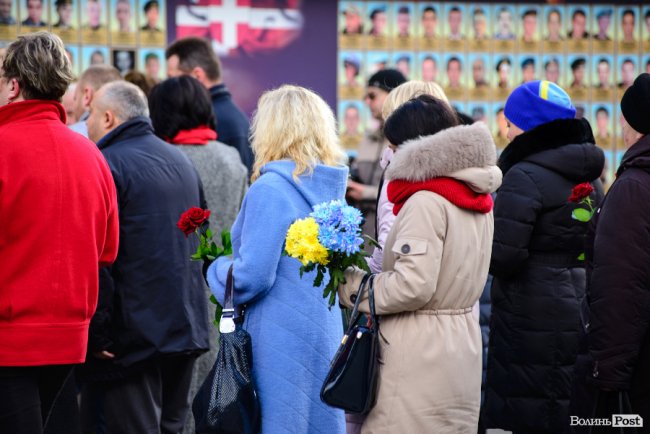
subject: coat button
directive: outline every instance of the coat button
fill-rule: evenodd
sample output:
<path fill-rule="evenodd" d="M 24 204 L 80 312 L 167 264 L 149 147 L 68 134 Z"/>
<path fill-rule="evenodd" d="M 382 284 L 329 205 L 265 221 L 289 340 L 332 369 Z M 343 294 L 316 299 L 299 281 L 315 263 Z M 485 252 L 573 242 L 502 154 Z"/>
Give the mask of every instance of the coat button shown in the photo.
<path fill-rule="evenodd" d="M 410 251 L 410 246 L 408 244 L 404 244 L 401 248 L 401 252 L 404 254 L 408 254 Z"/>
<path fill-rule="evenodd" d="M 357 294 L 355 293 L 354 293 L 350 295 L 350 300 L 352 303 L 356 303 L 357 298 Z"/>

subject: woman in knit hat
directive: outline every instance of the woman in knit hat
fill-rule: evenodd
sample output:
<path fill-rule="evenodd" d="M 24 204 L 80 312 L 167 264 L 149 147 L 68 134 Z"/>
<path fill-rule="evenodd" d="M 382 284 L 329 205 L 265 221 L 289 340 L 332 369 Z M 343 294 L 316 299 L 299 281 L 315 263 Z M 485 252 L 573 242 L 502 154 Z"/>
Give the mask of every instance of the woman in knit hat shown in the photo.
<path fill-rule="evenodd" d="M 650 74 L 644 73 L 637 77 L 632 86 L 626 90 L 621 102 L 624 141 L 627 148 L 617 172 L 617 176 L 594 220 L 587 238 L 588 288 L 583 321 L 585 334 L 575 372 L 576 389 L 571 401 L 571 414 L 582 418 L 603 417 L 610 419 L 612 414 L 635 414 L 646 420 L 644 429 L 637 432 L 647 432 L 650 419 L 650 288 L 649 266 L 650 262 L 650 117 Z"/>
<path fill-rule="evenodd" d="M 495 230 L 490 270 L 494 278 L 492 289 L 492 317 L 488 355 L 487 382 L 483 414 L 486 428 L 499 428 L 516 432 L 534 432 L 557 433 L 567 428 L 571 375 L 577 352 L 580 323 L 579 306 L 585 291 L 585 264 L 579 257 L 584 250 L 583 242 L 588 224 L 572 219 L 572 212 L 578 205 L 568 200 L 575 185 L 586 182 L 595 185 L 591 198 L 598 204 L 603 195 L 599 178 L 604 165 L 604 153 L 596 147 L 591 128 L 587 121 L 575 119 L 575 109 L 565 91 L 550 81 L 533 81 L 517 87 L 505 102 L 505 116 L 509 124 L 508 138 L 510 142 L 501 155 L 499 162 L 504 178 L 495 203 Z"/>

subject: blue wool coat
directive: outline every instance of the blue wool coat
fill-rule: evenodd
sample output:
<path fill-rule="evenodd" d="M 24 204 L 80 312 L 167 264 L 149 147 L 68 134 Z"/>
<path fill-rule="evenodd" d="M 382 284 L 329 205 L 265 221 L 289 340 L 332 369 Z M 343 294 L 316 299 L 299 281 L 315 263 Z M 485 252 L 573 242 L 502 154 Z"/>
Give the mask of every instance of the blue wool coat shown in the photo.
<path fill-rule="evenodd" d="M 320 389 L 343 332 L 340 309 L 335 305 L 330 311 L 320 289 L 312 287 L 314 273 L 299 275 L 300 261 L 282 255 L 286 233 L 290 225 L 297 219 L 306 217 L 314 205 L 327 201 L 344 198 L 348 171 L 345 167 L 316 166 L 312 174 L 301 175 L 298 183 L 291 177 L 295 166 L 293 162 L 284 160 L 268 163 L 261 169 L 262 175 L 250 188 L 244 199 L 241 210 L 232 228 L 233 258 L 221 257 L 210 266 L 207 274 L 209 285 L 219 302 L 223 303 L 225 286 L 228 269 L 234 260 L 235 304 L 247 304 L 244 327 L 251 334 L 253 346 L 253 375 L 261 401 L 263 433 L 319 433 L 328 434 L 345 433 L 344 411 L 328 407 L 320 401 Z"/>

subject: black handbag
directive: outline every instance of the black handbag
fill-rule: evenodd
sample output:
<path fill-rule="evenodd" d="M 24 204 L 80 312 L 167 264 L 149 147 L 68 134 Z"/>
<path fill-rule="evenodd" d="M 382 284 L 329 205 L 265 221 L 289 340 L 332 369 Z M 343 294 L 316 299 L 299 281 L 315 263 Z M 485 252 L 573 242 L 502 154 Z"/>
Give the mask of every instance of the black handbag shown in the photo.
<path fill-rule="evenodd" d="M 251 337 L 241 326 L 243 315 L 236 316 L 233 300 L 234 279 L 231 266 L 228 272 L 225 294 L 224 306 L 219 326 L 220 334 L 219 350 L 215 363 L 194 399 L 192 407 L 197 434 L 256 434 L 260 432 L 261 414 L 259 401 L 251 373 L 253 360 Z"/>
<path fill-rule="evenodd" d="M 341 344 L 334 357 L 320 392 L 321 400 L 328 405 L 345 410 L 350 413 L 364 414 L 370 411 L 376 403 L 377 391 L 378 358 L 379 344 L 379 322 L 375 313 L 374 294 L 374 275 L 368 274 L 362 279 L 350 320 L 349 326 L 343 337 Z M 370 309 L 369 325 L 356 325 L 360 315 L 358 308 L 367 283 L 368 289 L 368 297 Z"/>

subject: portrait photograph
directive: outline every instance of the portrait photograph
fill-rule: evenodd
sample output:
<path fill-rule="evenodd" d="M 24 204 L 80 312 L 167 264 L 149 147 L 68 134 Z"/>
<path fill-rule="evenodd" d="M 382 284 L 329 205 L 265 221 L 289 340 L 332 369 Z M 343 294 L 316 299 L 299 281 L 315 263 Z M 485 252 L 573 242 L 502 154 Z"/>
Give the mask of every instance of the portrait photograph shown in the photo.
<path fill-rule="evenodd" d="M 638 53 L 640 46 L 640 31 L 641 27 L 639 18 L 640 10 L 638 5 L 618 5 L 617 10 L 617 39 L 619 53 L 624 53 L 629 54 Z"/>
<path fill-rule="evenodd" d="M 490 108 L 490 104 L 485 101 L 469 101 L 467 104 L 467 110 L 466 114 L 472 118 L 474 122 L 482 122 L 485 124 L 491 129 Z"/>
<path fill-rule="evenodd" d="M 27 33 L 46 30 L 49 24 L 49 0 L 21 0 L 20 8 L 19 6 L 21 33 Z"/>
<path fill-rule="evenodd" d="M 541 8 L 543 14 L 543 18 L 540 17 L 539 23 L 545 23 L 541 28 L 540 34 L 543 40 L 543 50 L 546 52 L 555 52 L 560 53 L 564 51 L 564 46 L 566 39 L 566 21 L 565 7 L 561 5 L 546 5 Z"/>
<path fill-rule="evenodd" d="M 594 101 L 591 105 L 591 111 L 589 119 L 593 129 L 593 133 L 596 140 L 596 144 L 602 148 L 607 149 L 611 148 L 613 146 L 614 138 L 613 130 L 614 124 L 614 105 L 609 101 Z"/>
<path fill-rule="evenodd" d="M 493 25 L 493 39 L 495 42 L 494 46 L 495 50 L 505 52 L 514 52 L 515 46 L 516 34 L 515 36 L 516 26 L 515 20 L 516 14 L 516 7 L 512 4 L 495 4 L 493 7 L 494 24 Z"/>
<path fill-rule="evenodd" d="M 514 55 L 496 54 L 493 57 L 494 85 L 496 92 L 496 97 L 500 99 L 507 99 L 515 83 L 514 75 L 516 75 L 514 71 Z"/>
<path fill-rule="evenodd" d="M 134 46 L 137 41 L 136 12 L 137 14 L 136 4 L 135 0 L 111 0 L 111 6 L 110 10 L 111 16 L 110 24 L 111 36 L 111 43 L 115 45 L 127 45 Z"/>
<path fill-rule="evenodd" d="M 527 53 L 520 53 L 517 57 L 517 61 L 515 77 L 515 81 L 518 85 L 540 79 L 541 75 L 541 60 L 539 54 L 532 52 Z"/>
<path fill-rule="evenodd" d="M 618 94 L 618 98 L 622 98 L 624 91 L 632 85 L 636 77 L 640 71 L 638 71 L 638 56 L 626 55 L 617 55 L 617 62 L 616 75 Z"/>
<path fill-rule="evenodd" d="M 569 52 L 588 52 L 590 49 L 590 43 L 592 31 L 591 28 L 591 10 L 588 4 L 580 4 L 578 5 L 573 5 L 568 7 L 567 40 L 568 48 Z"/>
<path fill-rule="evenodd" d="M 469 97 L 475 100 L 487 100 L 490 95 L 490 83 L 492 82 L 491 73 L 492 69 L 491 67 L 490 56 L 486 53 L 470 53 L 468 56 L 468 64 L 470 79 L 468 80 L 470 92 Z"/>
<path fill-rule="evenodd" d="M 508 128 L 508 123 L 504 113 L 505 101 L 496 101 L 491 104 L 491 111 L 493 122 L 490 129 L 492 133 L 498 153 L 506 147 L 510 140 L 507 138 Z"/>
<path fill-rule="evenodd" d="M 465 55 L 458 53 L 445 53 L 443 59 L 444 70 L 442 84 L 447 95 L 450 100 L 458 100 L 464 98 L 467 86 L 466 67 L 467 67 Z"/>
<path fill-rule="evenodd" d="M 413 50 L 415 47 L 415 7 L 414 3 L 406 2 L 397 2 L 392 5 L 393 9 L 394 25 L 392 26 L 393 44 L 394 49 L 399 50 Z"/>
<path fill-rule="evenodd" d="M 12 40 L 16 38 L 17 34 L 18 17 L 17 12 L 17 6 L 16 2 L 20 0 L 0 0 L 0 40 Z"/>
<path fill-rule="evenodd" d="M 545 80 L 555 83 L 561 87 L 565 88 L 565 81 L 563 75 L 565 68 L 564 61 L 565 57 L 561 55 L 553 53 L 554 54 L 544 54 L 542 57 L 542 76 L 539 78 Z"/>
<path fill-rule="evenodd" d="M 419 48 L 422 50 L 434 50 L 439 48 L 439 44 L 441 32 L 441 26 L 440 19 L 441 7 L 439 3 L 424 2 L 415 4 L 418 11 L 417 15 L 419 22 L 419 26 L 417 26 L 420 39 L 419 44 Z"/>
<path fill-rule="evenodd" d="M 80 33 L 79 28 L 78 0 L 54 0 L 51 4 L 51 9 L 50 14 L 52 18 L 52 27 L 51 31 L 56 34 L 66 43 L 74 43 L 79 42 Z"/>
<path fill-rule="evenodd" d="M 139 30 L 140 44 L 148 46 L 165 46 L 166 40 L 166 4 L 165 0 L 141 0 L 138 2 L 139 14 L 139 22 L 138 26 Z"/>
<path fill-rule="evenodd" d="M 642 29 L 643 51 L 646 52 L 650 52 L 650 6 L 644 6 L 641 13 L 643 18 L 643 22 L 641 27 Z"/>
<path fill-rule="evenodd" d="M 407 52 L 393 52 L 392 57 L 391 66 L 396 69 L 400 71 L 408 80 L 414 79 L 414 54 L 411 52 Z"/>
<path fill-rule="evenodd" d="M 615 8 L 613 4 L 593 5 L 592 22 L 593 31 L 592 35 L 593 45 L 593 50 L 598 51 L 611 52 L 614 47 L 614 41 L 616 25 Z"/>
<path fill-rule="evenodd" d="M 80 66 L 81 66 L 80 49 L 78 45 L 72 45 L 66 44 L 65 47 L 66 54 L 71 63 L 72 70 L 75 76 L 79 76 L 82 72 Z"/>
<path fill-rule="evenodd" d="M 518 29 L 517 31 L 520 51 L 540 51 L 540 25 L 542 21 L 541 14 L 541 9 L 537 6 L 533 4 L 529 5 L 523 4 L 518 7 Z"/>
<path fill-rule="evenodd" d="M 468 34 L 469 50 L 474 51 L 490 51 L 490 47 L 492 22 L 492 9 L 489 4 L 484 4 L 480 5 L 473 5 L 469 7 L 470 28 Z"/>
<path fill-rule="evenodd" d="M 338 119 L 339 131 L 341 143 L 346 150 L 350 152 L 356 152 L 359 144 L 363 136 L 365 128 L 365 124 L 364 120 L 366 116 L 365 110 L 365 106 L 362 102 L 355 100 L 343 100 L 338 103 Z"/>
<path fill-rule="evenodd" d="M 614 75 L 615 69 L 614 56 L 610 54 L 604 54 L 592 54 L 591 61 L 592 59 L 592 77 L 591 81 L 593 86 L 593 98 L 597 100 L 611 100 L 613 96 L 613 91 L 616 86 L 614 82 Z"/>
<path fill-rule="evenodd" d="M 156 83 L 157 83 L 165 79 L 166 74 L 166 70 L 165 50 L 160 48 L 140 48 L 138 56 L 139 60 L 138 62 L 139 68 L 145 75 Z"/>
<path fill-rule="evenodd" d="M 109 48 L 105 46 L 83 46 L 81 50 L 81 71 L 86 70 L 89 66 L 99 64 L 112 64 L 110 55 Z"/>
<path fill-rule="evenodd" d="M 572 53 L 567 56 L 567 62 L 565 88 L 571 97 L 573 99 L 583 101 L 588 99 L 588 90 L 591 84 L 589 70 L 590 72 L 590 64 L 591 57 L 586 53 Z"/>
<path fill-rule="evenodd" d="M 341 51 L 339 54 L 339 97 L 343 99 L 361 99 L 364 92 L 365 75 L 362 61 L 364 54 L 359 51 Z"/>
<path fill-rule="evenodd" d="M 128 72 L 137 69 L 136 62 L 136 55 L 135 50 L 121 49 L 113 49 L 111 55 L 112 53 L 112 65 L 117 68 L 123 78 Z"/>
<path fill-rule="evenodd" d="M 643 72 L 648 73 L 650 74 L 650 55 L 645 55 L 642 60 Z"/>
<path fill-rule="evenodd" d="M 363 77 L 362 76 L 362 81 L 365 87 L 366 80 L 377 71 L 385 69 L 389 67 L 390 61 L 390 56 L 388 52 L 382 51 L 370 51 L 366 53 L 366 71 Z"/>
<path fill-rule="evenodd" d="M 439 72 L 440 62 L 440 58 L 438 54 L 430 52 L 422 52 L 418 53 L 418 57 L 419 73 L 417 77 L 419 79 L 426 82 L 440 82 Z"/>
<path fill-rule="evenodd" d="M 390 32 L 390 27 L 392 12 L 388 2 L 368 2 L 366 5 L 366 13 L 368 24 L 367 36 L 368 49 L 385 50 L 389 48 L 389 41 L 388 37 Z"/>
<path fill-rule="evenodd" d="M 365 41 L 364 35 L 366 10 L 364 2 L 356 1 L 347 1 L 345 2 L 340 2 L 339 11 L 339 47 L 342 49 L 362 49 Z"/>
<path fill-rule="evenodd" d="M 81 0 L 81 12 L 82 42 L 85 44 L 95 44 L 100 45 L 108 43 L 107 8 L 106 0 Z"/>
<path fill-rule="evenodd" d="M 465 42 L 467 38 L 467 7 L 465 4 L 457 3 L 445 3 L 443 4 L 444 8 L 444 15 L 443 38 L 445 50 L 449 51 L 460 52 L 465 50 Z"/>

